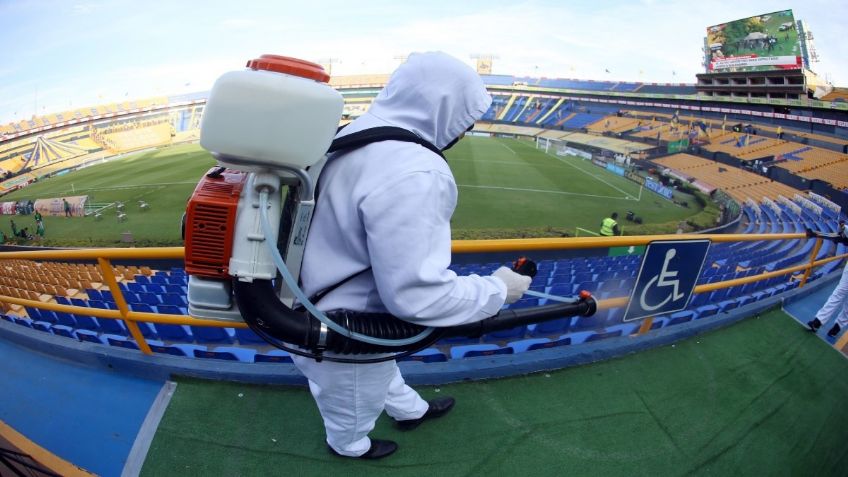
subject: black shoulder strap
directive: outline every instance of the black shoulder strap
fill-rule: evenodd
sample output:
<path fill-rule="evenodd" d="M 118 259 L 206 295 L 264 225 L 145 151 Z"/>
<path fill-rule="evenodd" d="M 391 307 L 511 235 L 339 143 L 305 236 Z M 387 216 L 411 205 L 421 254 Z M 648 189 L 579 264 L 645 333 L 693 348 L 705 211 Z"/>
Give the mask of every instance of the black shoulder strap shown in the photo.
<path fill-rule="evenodd" d="M 437 147 L 408 130 L 402 128 L 389 126 L 383 126 L 362 130 L 334 139 L 327 153 L 331 153 L 339 151 L 356 149 L 372 143 L 391 140 L 416 143 L 437 154 L 445 160 L 443 153 Z M 370 266 L 314 294 L 310 299 L 311 303 L 316 303 L 329 293 L 353 279 L 370 270 Z M 346 126 L 341 126 L 340 131 Z"/>
<path fill-rule="evenodd" d="M 408 130 L 402 128 L 390 126 L 380 126 L 359 131 L 334 139 L 330 147 L 327 152 L 330 153 L 348 149 L 356 149 L 372 143 L 390 140 L 416 143 L 424 147 L 437 154 L 444 159 L 445 158 L 441 150 L 431 143 L 425 140 Z"/>

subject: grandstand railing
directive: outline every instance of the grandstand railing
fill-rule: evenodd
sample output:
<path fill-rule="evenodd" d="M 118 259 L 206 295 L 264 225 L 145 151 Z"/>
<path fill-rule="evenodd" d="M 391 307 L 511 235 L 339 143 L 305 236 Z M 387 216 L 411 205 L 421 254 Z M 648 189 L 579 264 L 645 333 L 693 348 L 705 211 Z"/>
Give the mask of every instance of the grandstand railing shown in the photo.
<path fill-rule="evenodd" d="M 184 259 L 184 247 L 161 247 L 137 249 L 115 248 L 5 252 L 0 253 L 0 260 L 13 259 L 46 260 L 96 260 L 106 283 L 113 295 L 118 309 L 104 309 L 51 303 L 0 295 L 0 302 L 60 312 L 83 314 L 100 318 L 123 320 L 142 352 L 149 355 L 153 353 L 136 322 L 234 328 L 247 328 L 246 323 L 196 318 L 184 315 L 131 311 L 114 274 L 111 260 Z M 451 248 L 454 253 L 478 253 L 550 251 L 648 245 L 652 242 L 663 240 L 709 240 L 713 243 L 732 242 L 793 240 L 807 238 L 804 233 L 780 233 L 776 234 L 715 234 L 711 235 L 691 234 L 636 236 L 522 239 L 454 241 Z M 696 286 L 693 293 L 699 294 L 759 281 L 803 271 L 798 287 L 803 287 L 814 267 L 845 258 L 848 254 L 837 255 L 816 260 L 824 239 L 817 238 L 807 263 L 750 276 Z M 598 310 L 626 306 L 629 296 L 598 300 Z M 638 333 L 645 333 L 651 328 L 652 317 L 643 321 Z"/>

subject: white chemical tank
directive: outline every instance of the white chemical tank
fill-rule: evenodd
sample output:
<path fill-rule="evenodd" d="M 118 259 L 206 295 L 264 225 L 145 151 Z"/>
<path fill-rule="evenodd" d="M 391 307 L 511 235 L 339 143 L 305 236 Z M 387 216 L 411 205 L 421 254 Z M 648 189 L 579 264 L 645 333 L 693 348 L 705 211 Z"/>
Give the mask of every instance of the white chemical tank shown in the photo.
<path fill-rule="evenodd" d="M 269 170 L 282 165 L 303 169 L 315 163 L 322 158 L 336 133 L 342 115 L 343 97 L 327 84 L 329 76 L 320 65 L 298 59 L 274 55 L 263 55 L 259 58 L 248 61 L 246 70 L 225 73 L 214 84 L 203 113 L 200 142 L 203 148 L 217 154 L 222 165 L 235 169 L 251 171 Z"/>

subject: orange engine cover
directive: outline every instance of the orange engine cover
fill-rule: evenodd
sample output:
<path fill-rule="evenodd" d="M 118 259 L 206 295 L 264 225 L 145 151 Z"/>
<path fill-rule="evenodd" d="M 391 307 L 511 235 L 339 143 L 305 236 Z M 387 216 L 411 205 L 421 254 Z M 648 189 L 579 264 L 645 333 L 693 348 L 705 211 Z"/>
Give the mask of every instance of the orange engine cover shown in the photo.
<path fill-rule="evenodd" d="M 235 220 L 240 196 L 248 176 L 246 172 L 215 167 L 202 177 L 190 198 L 187 208 L 185 230 L 185 270 L 189 274 L 211 278 L 229 278 L 229 265 L 232 249 Z"/>

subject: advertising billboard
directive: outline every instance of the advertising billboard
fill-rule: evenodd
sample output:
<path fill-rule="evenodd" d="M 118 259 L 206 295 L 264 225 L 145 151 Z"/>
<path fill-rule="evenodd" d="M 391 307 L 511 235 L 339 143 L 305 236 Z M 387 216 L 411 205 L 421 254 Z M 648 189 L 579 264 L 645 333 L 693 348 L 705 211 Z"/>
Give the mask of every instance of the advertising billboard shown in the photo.
<path fill-rule="evenodd" d="M 707 73 L 759 71 L 783 69 L 800 69 L 802 64 L 800 44 L 795 20 L 791 9 L 742 19 L 708 27 L 706 45 Z"/>

